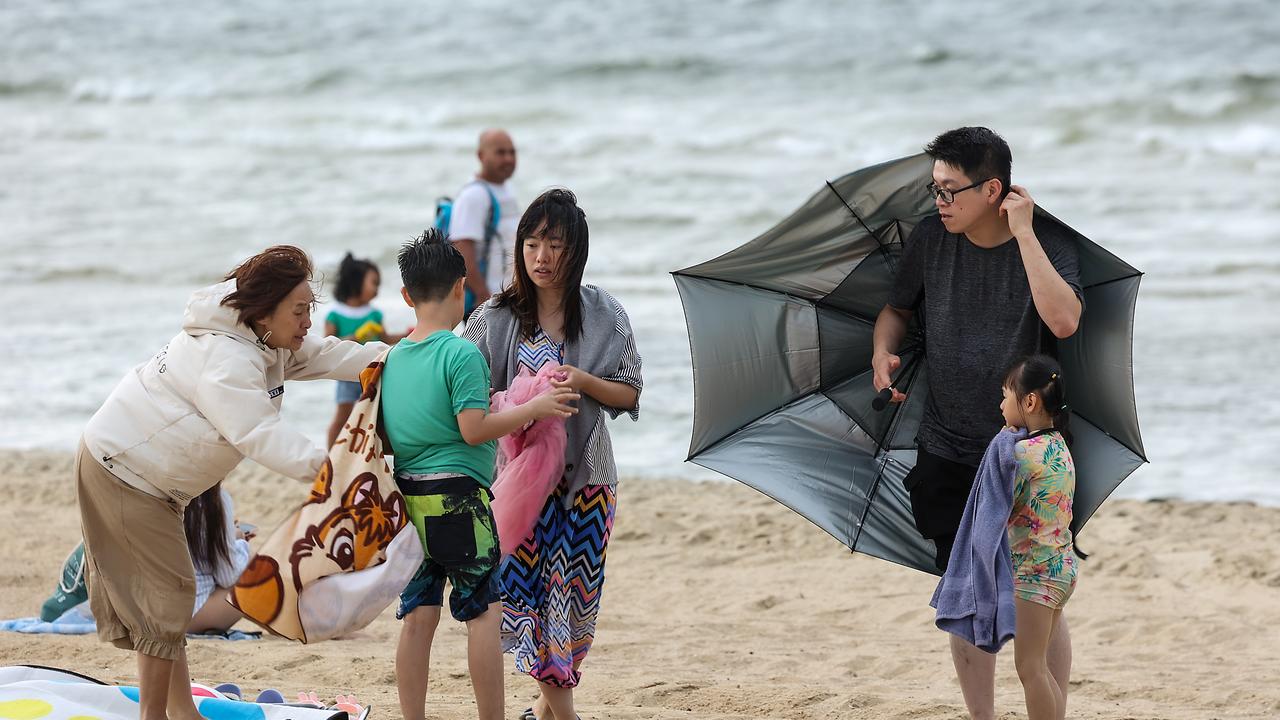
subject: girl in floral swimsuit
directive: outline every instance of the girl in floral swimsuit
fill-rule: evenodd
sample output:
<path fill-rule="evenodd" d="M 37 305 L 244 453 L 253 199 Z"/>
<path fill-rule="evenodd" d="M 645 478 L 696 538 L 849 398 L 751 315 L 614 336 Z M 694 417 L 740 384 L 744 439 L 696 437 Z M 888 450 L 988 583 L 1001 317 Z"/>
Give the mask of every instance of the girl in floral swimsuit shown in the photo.
<path fill-rule="evenodd" d="M 1016 362 L 1005 376 L 1001 409 L 1006 425 L 1025 428 L 1029 436 L 1016 444 L 1017 467 L 1013 490 L 1013 506 L 1008 528 L 1013 567 L 1016 612 L 1015 663 L 1022 682 L 1030 720 L 1063 718 L 1066 701 L 1048 669 L 1047 652 L 1058 617 L 1076 585 L 1078 559 L 1074 548 L 1071 528 L 1075 475 L 1074 464 L 1067 444 L 1069 412 L 1065 400 L 1065 383 L 1058 363 L 1046 355 L 1035 355 Z"/>

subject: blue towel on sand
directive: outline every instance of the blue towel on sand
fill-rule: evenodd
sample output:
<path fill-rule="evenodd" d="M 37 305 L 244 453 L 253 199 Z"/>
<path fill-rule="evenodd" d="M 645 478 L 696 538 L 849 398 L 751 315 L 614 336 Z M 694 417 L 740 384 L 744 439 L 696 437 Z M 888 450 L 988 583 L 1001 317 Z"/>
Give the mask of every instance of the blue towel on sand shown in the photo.
<path fill-rule="evenodd" d="M 92 619 L 87 622 L 63 622 L 59 621 L 51 622 L 41 621 L 39 617 L 31 617 L 0 621 L 0 631 L 7 631 L 31 634 L 54 634 L 75 635 L 88 634 L 96 632 L 96 625 Z"/>
<path fill-rule="evenodd" d="M 0 621 L 0 631 L 8 631 L 29 634 L 52 634 L 75 635 L 96 633 L 96 623 L 89 613 L 87 602 L 74 607 L 52 622 L 46 622 L 37 617 L 21 618 Z M 232 629 L 221 633 L 186 633 L 189 639 L 249 640 L 261 639 L 262 631 L 243 631 Z"/>
<path fill-rule="evenodd" d="M 946 570 L 936 589 L 930 604 L 937 610 L 935 623 L 939 628 L 962 638 L 988 653 L 996 653 L 1015 633 L 1015 614 L 1012 562 L 1007 533 L 1007 525 L 1012 510 L 1013 486 L 1017 463 L 1014 452 L 1016 443 L 1027 435 L 1024 430 L 1002 430 L 990 443 L 982 459 L 959 526 Z"/>
<path fill-rule="evenodd" d="M 96 632 L 96 623 L 89 609 L 87 600 L 68 609 L 56 619 L 49 622 L 43 621 L 38 617 L 22 618 L 0 621 L 0 631 L 7 631 L 31 634 L 53 634 L 76 635 L 88 634 Z"/>

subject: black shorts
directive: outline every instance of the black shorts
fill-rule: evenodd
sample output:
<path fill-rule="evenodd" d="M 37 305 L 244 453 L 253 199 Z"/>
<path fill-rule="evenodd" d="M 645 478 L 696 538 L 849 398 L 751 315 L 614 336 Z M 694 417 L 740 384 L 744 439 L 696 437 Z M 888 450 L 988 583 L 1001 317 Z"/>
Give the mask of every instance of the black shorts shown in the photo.
<path fill-rule="evenodd" d="M 954 539 L 977 472 L 977 468 L 933 454 L 919 447 L 916 464 L 903 481 L 910 494 L 912 511 L 916 527 L 923 537 L 934 541 L 936 548 L 935 564 L 939 571 L 945 571 Z"/>

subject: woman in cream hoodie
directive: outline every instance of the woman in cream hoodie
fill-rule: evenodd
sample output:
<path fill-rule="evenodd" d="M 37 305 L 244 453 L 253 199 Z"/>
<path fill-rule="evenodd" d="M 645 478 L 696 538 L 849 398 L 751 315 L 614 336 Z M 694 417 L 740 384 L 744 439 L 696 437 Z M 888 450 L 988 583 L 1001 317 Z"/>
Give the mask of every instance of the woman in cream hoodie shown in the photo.
<path fill-rule="evenodd" d="M 325 450 L 283 422 L 279 412 L 287 380 L 335 379 L 351 381 L 387 347 L 308 335 L 314 303 L 311 261 L 300 248 L 277 245 L 245 261 L 219 284 L 196 291 L 187 305 L 183 328 L 161 351 L 126 375 L 86 426 L 76 464 L 77 489 L 89 572 L 90 602 L 101 640 L 138 652 L 141 720 L 199 719 L 191 694 L 184 639 L 195 599 L 194 573 L 183 529 L 183 510 L 188 501 L 219 482 L 245 457 L 298 481 L 311 482 L 326 457 Z"/>

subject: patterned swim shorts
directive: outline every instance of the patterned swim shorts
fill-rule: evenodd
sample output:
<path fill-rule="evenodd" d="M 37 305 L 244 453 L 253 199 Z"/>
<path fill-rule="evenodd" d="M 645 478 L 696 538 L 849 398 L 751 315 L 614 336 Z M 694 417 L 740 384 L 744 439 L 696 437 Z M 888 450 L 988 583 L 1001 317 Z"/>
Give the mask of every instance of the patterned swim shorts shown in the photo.
<path fill-rule="evenodd" d="M 1064 555 L 1059 555 L 1046 561 L 1034 562 L 1024 558 L 1014 557 L 1015 576 L 1014 583 L 1015 597 L 1026 601 L 1033 602 L 1055 609 L 1061 609 L 1073 593 L 1077 582 L 1077 562 L 1074 552 L 1069 552 Z"/>
<path fill-rule="evenodd" d="M 463 476 L 429 477 L 401 475 L 395 479 L 405 498 L 410 519 L 418 531 L 425 557 L 416 574 L 402 592 L 396 618 L 402 618 L 419 606 L 442 606 L 445 581 L 451 583 L 450 612 L 455 619 L 464 622 L 477 618 L 500 599 L 497 576 L 500 554 L 494 519 L 490 506 L 492 493 L 472 478 Z"/>

